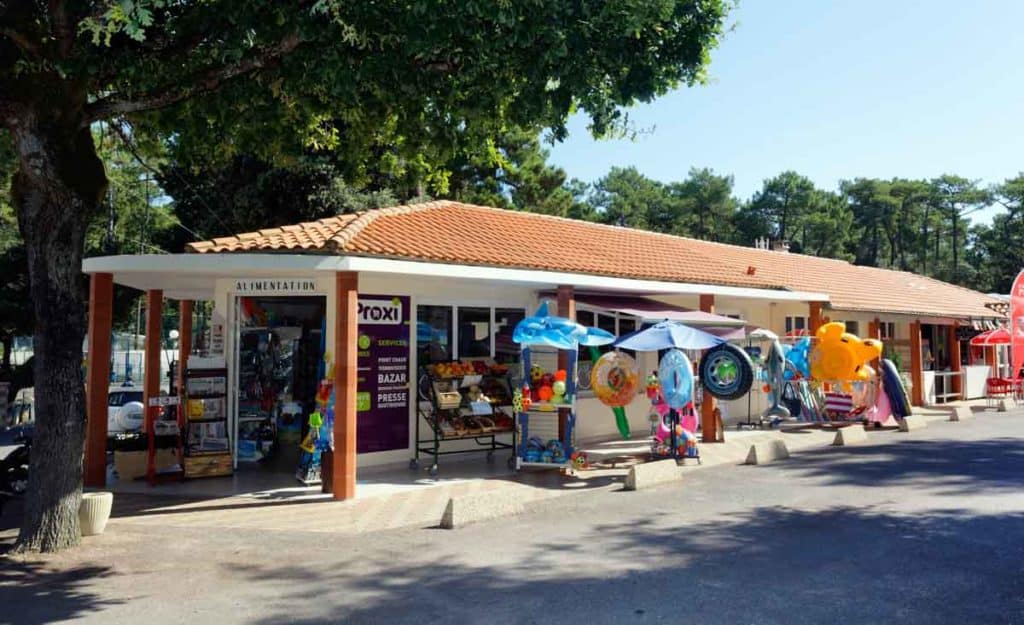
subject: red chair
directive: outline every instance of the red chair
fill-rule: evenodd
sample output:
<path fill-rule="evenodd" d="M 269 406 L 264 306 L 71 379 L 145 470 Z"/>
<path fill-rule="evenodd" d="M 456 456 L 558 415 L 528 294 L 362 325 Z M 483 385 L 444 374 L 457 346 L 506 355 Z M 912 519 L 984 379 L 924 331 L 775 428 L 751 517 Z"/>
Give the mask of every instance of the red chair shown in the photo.
<path fill-rule="evenodd" d="M 986 379 L 986 396 L 987 404 L 991 406 L 996 400 L 1010 397 L 1013 393 L 1014 389 L 1014 384 L 1012 380 L 996 377 L 991 377 Z"/>

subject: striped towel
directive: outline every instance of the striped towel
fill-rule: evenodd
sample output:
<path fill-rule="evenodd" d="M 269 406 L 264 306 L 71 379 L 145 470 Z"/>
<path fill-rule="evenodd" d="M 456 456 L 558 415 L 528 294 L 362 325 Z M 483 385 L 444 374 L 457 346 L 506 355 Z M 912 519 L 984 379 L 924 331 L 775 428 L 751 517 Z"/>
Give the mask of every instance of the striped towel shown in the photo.
<path fill-rule="evenodd" d="M 829 412 L 840 414 L 849 414 L 854 408 L 852 396 L 847 394 L 835 392 L 825 392 L 825 410 Z"/>

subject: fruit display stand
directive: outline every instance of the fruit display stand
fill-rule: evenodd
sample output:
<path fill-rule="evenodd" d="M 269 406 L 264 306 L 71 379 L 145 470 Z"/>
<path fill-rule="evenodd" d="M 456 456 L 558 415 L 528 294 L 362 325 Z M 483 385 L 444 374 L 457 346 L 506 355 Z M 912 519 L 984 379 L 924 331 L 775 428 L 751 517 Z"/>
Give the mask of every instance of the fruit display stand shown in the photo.
<path fill-rule="evenodd" d="M 527 467 L 555 468 L 574 474 L 573 454 L 575 450 L 573 445 L 576 417 L 577 369 L 578 351 L 522 345 L 522 360 L 524 384 L 521 402 L 517 397 L 516 427 L 513 443 L 515 447 L 514 468 L 518 470 Z M 560 394 L 545 395 L 534 402 L 533 397 L 543 386 L 532 388 L 525 382 L 532 378 L 531 372 L 536 371 L 539 360 L 553 354 L 556 358 L 560 352 L 565 352 L 567 359 L 564 380 L 564 392 Z M 565 415 L 565 425 L 562 437 L 558 437 L 557 431 L 560 412 Z M 553 429 L 540 422 L 544 416 L 553 416 Z M 545 444 L 543 436 L 537 436 L 542 432 L 554 434 Z M 542 377 L 533 386 L 543 385 Z"/>
<path fill-rule="evenodd" d="M 513 449 L 513 444 L 499 440 L 499 436 L 512 434 L 515 421 L 511 414 L 512 395 L 508 367 L 484 360 L 475 360 L 471 362 L 442 363 L 421 368 L 419 378 L 419 395 L 414 458 L 410 460 L 410 469 L 417 470 L 420 466 L 420 455 L 427 455 L 433 460 L 429 468 L 430 475 L 437 475 L 440 456 L 455 454 L 485 453 L 489 462 L 498 450 Z M 464 447 L 468 441 L 474 442 L 475 446 Z M 430 429 L 427 433 L 423 431 L 423 423 Z M 464 441 L 460 449 L 458 441 Z"/>

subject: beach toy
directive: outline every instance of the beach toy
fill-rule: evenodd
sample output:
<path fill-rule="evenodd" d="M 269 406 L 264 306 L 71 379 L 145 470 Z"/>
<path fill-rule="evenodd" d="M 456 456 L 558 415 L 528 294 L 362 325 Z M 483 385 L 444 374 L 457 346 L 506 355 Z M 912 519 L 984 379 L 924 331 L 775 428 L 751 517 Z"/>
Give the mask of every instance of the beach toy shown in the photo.
<path fill-rule="evenodd" d="M 794 345 L 784 347 L 784 354 L 788 364 L 785 374 L 785 380 L 792 380 L 797 372 L 802 378 L 811 378 L 809 358 L 810 348 L 810 337 L 803 337 Z"/>
<path fill-rule="evenodd" d="M 588 346 L 597 346 L 609 344 L 615 340 L 615 336 L 606 330 L 587 327 L 566 318 L 551 316 L 548 312 L 547 302 L 543 302 L 538 308 L 534 316 L 524 318 L 514 329 L 512 338 L 515 343 L 530 345 L 546 345 L 560 349 L 575 350 L 581 345 Z"/>
<path fill-rule="evenodd" d="M 548 402 L 552 399 L 553 391 L 551 386 L 541 386 L 537 391 L 538 399 L 542 402 Z"/>
<path fill-rule="evenodd" d="M 753 383 L 754 372 L 753 364 L 748 353 L 744 350 L 734 345 L 727 343 L 722 343 L 708 350 L 702 357 L 700 361 L 700 373 L 702 385 L 709 394 L 718 399 L 729 400 L 736 399 L 748 393 Z"/>
<path fill-rule="evenodd" d="M 609 352 L 596 359 L 591 372 L 591 388 L 599 400 L 612 408 L 620 435 L 625 439 L 630 438 L 630 429 L 624 406 L 630 403 L 637 393 L 638 387 L 638 372 L 635 360 L 627 354 L 620 352 Z M 591 355 L 596 356 L 596 349 L 591 348 Z"/>
<path fill-rule="evenodd" d="M 609 352 L 600 357 L 593 367 L 591 373 L 591 387 L 595 394 L 603 404 L 613 407 L 620 407 L 629 404 L 636 395 L 638 388 L 637 364 L 633 358 L 622 352 Z"/>
<path fill-rule="evenodd" d="M 813 378 L 824 381 L 833 380 L 845 381 L 868 380 L 870 375 L 863 365 L 882 356 L 882 343 L 873 339 L 862 339 L 845 331 L 845 324 L 841 322 L 831 322 L 821 326 L 816 333 L 818 345 L 811 355 L 810 364 L 810 371 Z"/>
<path fill-rule="evenodd" d="M 524 411 L 524 396 L 522 390 L 517 388 L 513 391 L 512 402 L 513 409 L 515 413 L 520 413 Z"/>
<path fill-rule="evenodd" d="M 556 379 L 551 387 L 553 395 L 551 401 L 554 403 L 563 403 L 565 400 L 565 394 L 567 389 L 566 384 L 564 381 Z"/>
<path fill-rule="evenodd" d="M 677 349 L 671 349 L 659 362 L 658 377 L 661 384 L 662 396 L 670 408 L 679 409 L 685 406 L 692 401 L 694 377 L 691 362 L 683 352 Z"/>
<path fill-rule="evenodd" d="M 653 403 L 657 400 L 660 395 L 660 384 L 656 372 L 652 372 L 645 380 L 646 386 L 646 394 L 648 398 Z"/>

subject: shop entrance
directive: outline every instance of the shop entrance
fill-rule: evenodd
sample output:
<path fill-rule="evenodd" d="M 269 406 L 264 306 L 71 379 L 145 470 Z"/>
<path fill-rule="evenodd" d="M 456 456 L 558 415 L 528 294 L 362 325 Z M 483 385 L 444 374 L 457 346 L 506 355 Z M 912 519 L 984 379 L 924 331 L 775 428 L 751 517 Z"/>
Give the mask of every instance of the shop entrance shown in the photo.
<path fill-rule="evenodd" d="M 326 300 L 324 296 L 290 296 L 286 297 L 238 297 L 235 304 L 238 329 L 236 345 L 236 456 L 239 469 L 262 467 L 278 472 L 294 473 L 299 465 L 301 452 L 299 445 L 308 428 L 308 416 L 315 408 L 318 382 L 324 375 Z"/>

